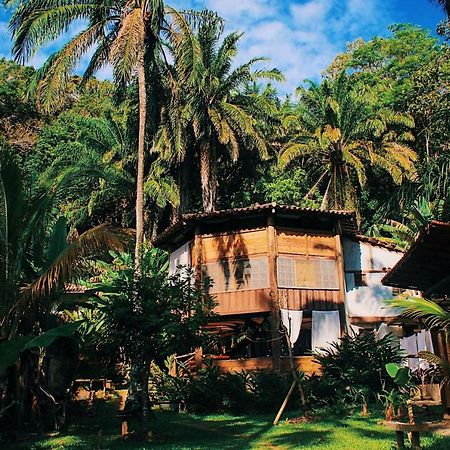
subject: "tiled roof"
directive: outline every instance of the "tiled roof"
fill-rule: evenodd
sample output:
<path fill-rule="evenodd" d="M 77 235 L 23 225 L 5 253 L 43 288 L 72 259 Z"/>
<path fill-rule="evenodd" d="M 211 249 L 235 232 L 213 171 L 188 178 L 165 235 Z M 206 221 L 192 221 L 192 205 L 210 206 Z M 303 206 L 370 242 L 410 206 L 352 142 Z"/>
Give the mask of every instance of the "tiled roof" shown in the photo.
<path fill-rule="evenodd" d="M 231 218 L 239 216 L 248 216 L 253 214 L 282 213 L 295 215 L 296 213 L 304 216 L 319 217 L 333 217 L 339 220 L 344 234 L 356 234 L 357 229 L 355 213 L 351 211 L 337 210 L 322 210 L 291 205 L 280 205 L 276 203 L 270 203 L 266 204 L 258 204 L 247 207 L 238 208 L 214 211 L 209 213 L 201 212 L 183 214 L 176 223 L 172 225 L 165 230 L 152 241 L 155 246 L 163 245 L 167 240 L 193 226 L 193 224 L 201 222 L 206 223 L 215 219 L 226 218 Z"/>
<path fill-rule="evenodd" d="M 403 250 L 398 247 L 394 244 L 392 243 L 378 238 L 365 236 L 366 235 L 357 234 L 352 238 L 355 240 L 363 242 L 366 242 L 376 246 L 382 247 L 392 251 L 402 252 L 403 254 Z"/>

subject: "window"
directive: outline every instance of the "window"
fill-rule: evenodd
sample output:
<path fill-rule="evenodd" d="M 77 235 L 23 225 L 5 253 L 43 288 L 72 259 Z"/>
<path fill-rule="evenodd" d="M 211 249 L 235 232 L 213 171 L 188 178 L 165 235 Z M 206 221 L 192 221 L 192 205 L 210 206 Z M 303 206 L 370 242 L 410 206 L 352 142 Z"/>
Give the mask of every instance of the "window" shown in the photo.
<path fill-rule="evenodd" d="M 211 278 L 213 282 L 210 293 L 226 292 L 231 291 L 257 289 L 269 288 L 268 267 L 268 257 L 249 257 L 251 258 L 226 259 L 216 262 L 204 264 L 202 267 L 203 276 L 207 276 Z"/>
<path fill-rule="evenodd" d="M 334 259 L 321 258 L 317 257 L 300 257 L 294 258 L 290 257 L 280 256 L 277 261 L 277 268 L 278 286 L 284 288 L 298 288 L 321 289 L 339 289 L 338 277 L 336 263 Z"/>

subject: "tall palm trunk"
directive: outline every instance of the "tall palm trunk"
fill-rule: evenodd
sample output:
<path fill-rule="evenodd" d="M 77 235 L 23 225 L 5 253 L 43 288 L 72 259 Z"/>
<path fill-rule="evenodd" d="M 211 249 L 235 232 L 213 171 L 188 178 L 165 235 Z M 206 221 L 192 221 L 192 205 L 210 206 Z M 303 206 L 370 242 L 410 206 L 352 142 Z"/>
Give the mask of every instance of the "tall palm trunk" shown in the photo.
<path fill-rule="evenodd" d="M 205 212 L 211 212 L 215 210 L 216 197 L 217 193 L 217 183 L 214 165 L 212 147 L 207 139 L 203 139 L 200 143 L 200 172 L 202 195 L 203 208 Z"/>
<path fill-rule="evenodd" d="M 142 276 L 142 268 L 141 253 L 144 236 L 144 167 L 145 137 L 147 110 L 146 82 L 143 51 L 142 48 L 139 52 L 137 64 L 138 85 L 139 103 L 139 124 L 137 158 L 136 205 L 136 237 L 134 261 L 134 275 L 133 306 L 134 310 L 137 314 L 142 313 L 142 306 L 140 296 L 140 287 Z M 148 430 L 149 401 L 148 396 L 148 388 L 147 384 L 148 380 L 148 371 L 143 336 L 135 335 L 136 349 L 133 353 L 131 364 L 132 366 L 130 376 L 131 377 L 127 403 L 127 409 L 133 409 L 140 410 L 142 422 L 142 430 L 145 434 Z"/>
<path fill-rule="evenodd" d="M 136 198 L 136 225 L 135 264 L 135 279 L 140 282 L 141 274 L 141 247 L 143 242 L 144 232 L 144 162 L 145 140 L 145 134 L 147 110 L 147 104 L 146 85 L 143 52 L 141 49 L 139 56 L 137 65 L 138 81 L 139 107 L 139 125 L 138 138 L 137 161 L 137 175 Z"/>

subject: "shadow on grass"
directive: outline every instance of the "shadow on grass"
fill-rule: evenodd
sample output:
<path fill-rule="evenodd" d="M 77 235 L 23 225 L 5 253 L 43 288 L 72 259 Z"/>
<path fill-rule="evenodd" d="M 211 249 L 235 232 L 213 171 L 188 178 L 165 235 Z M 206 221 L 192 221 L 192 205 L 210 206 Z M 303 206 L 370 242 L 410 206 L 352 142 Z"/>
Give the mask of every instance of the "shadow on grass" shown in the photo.
<path fill-rule="evenodd" d="M 286 432 L 280 435 L 275 435 L 266 437 L 266 441 L 274 447 L 283 446 L 283 447 L 288 446 L 291 448 L 305 448 L 309 449 L 316 446 L 329 444 L 330 440 L 330 433 L 326 431 L 302 429 L 297 429 L 295 430 Z"/>

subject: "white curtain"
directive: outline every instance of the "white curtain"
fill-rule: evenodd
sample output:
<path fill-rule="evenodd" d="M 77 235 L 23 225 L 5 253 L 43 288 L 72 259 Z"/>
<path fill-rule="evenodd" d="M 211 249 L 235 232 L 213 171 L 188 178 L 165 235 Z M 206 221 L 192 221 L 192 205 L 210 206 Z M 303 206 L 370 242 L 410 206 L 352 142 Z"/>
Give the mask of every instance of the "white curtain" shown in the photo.
<path fill-rule="evenodd" d="M 384 323 L 381 323 L 376 333 L 375 334 L 377 340 L 381 340 L 382 339 L 389 334 L 391 334 L 391 332 L 388 325 L 387 324 L 383 322 Z"/>
<path fill-rule="evenodd" d="M 292 348 L 298 339 L 300 333 L 303 315 L 303 311 L 299 311 L 291 310 L 281 309 L 281 318 L 283 325 L 286 327 L 290 340 Z"/>
<path fill-rule="evenodd" d="M 404 351 L 405 354 L 411 356 L 406 359 L 406 365 L 413 371 L 417 370 L 420 366 L 421 369 L 427 369 L 430 367 L 428 362 L 420 358 L 415 357 L 419 352 L 424 351 L 428 351 L 434 353 L 434 350 L 430 330 L 423 330 L 409 337 L 401 338 L 400 341 L 400 346 Z"/>
<path fill-rule="evenodd" d="M 421 330 L 417 335 L 417 348 L 418 352 L 425 351 L 434 353 L 434 350 L 432 342 L 431 334 L 429 330 Z M 419 367 L 424 370 L 429 369 L 431 365 L 425 360 L 419 357 Z"/>
<path fill-rule="evenodd" d="M 429 330 L 423 330 L 418 333 L 417 334 L 417 347 L 419 352 L 422 351 L 428 351 L 434 353 L 434 348 L 433 346 L 431 334 Z"/>
<path fill-rule="evenodd" d="M 169 257 L 169 276 L 174 275 L 179 265 L 191 267 L 191 261 L 189 247 L 189 242 L 183 245 L 171 253 Z"/>
<path fill-rule="evenodd" d="M 412 356 L 417 355 L 417 337 L 414 333 L 411 337 L 405 337 L 400 339 L 400 347 L 403 349 L 406 356 Z M 410 371 L 415 371 L 419 366 L 419 358 L 409 357 L 406 360 L 407 366 L 412 370 Z"/>
<path fill-rule="evenodd" d="M 337 342 L 341 336 L 339 311 L 312 311 L 312 350 L 317 352 L 321 348 L 327 348 L 333 342 Z"/>

